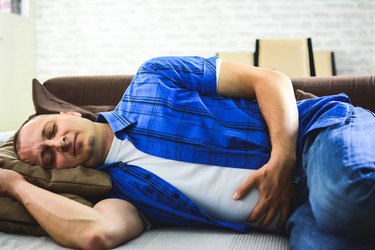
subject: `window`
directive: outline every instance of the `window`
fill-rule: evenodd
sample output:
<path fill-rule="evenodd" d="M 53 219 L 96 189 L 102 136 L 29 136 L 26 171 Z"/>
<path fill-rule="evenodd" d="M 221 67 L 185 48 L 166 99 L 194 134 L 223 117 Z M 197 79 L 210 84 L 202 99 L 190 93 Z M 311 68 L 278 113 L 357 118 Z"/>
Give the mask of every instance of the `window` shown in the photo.
<path fill-rule="evenodd" d="M 0 0 L 0 13 L 12 13 L 22 15 L 26 15 L 24 5 L 26 1 L 24 0 Z"/>

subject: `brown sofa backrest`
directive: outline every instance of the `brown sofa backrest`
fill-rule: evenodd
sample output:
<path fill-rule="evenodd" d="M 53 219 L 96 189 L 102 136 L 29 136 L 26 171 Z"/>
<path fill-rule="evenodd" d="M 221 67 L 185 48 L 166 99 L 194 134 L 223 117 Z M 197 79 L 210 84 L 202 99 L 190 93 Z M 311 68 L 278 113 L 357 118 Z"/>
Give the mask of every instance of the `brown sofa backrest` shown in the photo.
<path fill-rule="evenodd" d="M 294 88 L 303 90 L 314 94 L 318 96 L 330 95 L 340 93 L 344 93 L 348 95 L 352 101 L 353 105 L 363 107 L 375 112 L 375 76 L 334 76 L 330 77 L 320 77 L 298 78 L 292 79 L 293 84 Z"/>
<path fill-rule="evenodd" d="M 133 78 L 133 75 L 125 75 L 121 76 L 90 76 L 68 77 L 62 77 L 52 78 L 43 83 L 43 86 L 47 88 L 52 94 L 61 99 L 78 106 L 89 105 L 117 105 L 121 98 L 124 92 L 131 82 Z"/>
<path fill-rule="evenodd" d="M 121 98 L 125 90 L 131 82 L 133 75 L 119 75 L 117 76 L 93 76 L 63 77 L 53 78 L 46 81 L 43 85 L 54 95 L 62 99 L 79 106 L 84 105 L 116 105 Z M 344 92 L 350 97 L 353 104 L 359 106 L 375 111 L 375 76 L 333 76 L 331 77 L 314 77 L 298 78 L 292 79 L 293 85 L 295 89 L 300 89 L 304 91 L 312 93 L 318 96 L 329 95 Z"/>

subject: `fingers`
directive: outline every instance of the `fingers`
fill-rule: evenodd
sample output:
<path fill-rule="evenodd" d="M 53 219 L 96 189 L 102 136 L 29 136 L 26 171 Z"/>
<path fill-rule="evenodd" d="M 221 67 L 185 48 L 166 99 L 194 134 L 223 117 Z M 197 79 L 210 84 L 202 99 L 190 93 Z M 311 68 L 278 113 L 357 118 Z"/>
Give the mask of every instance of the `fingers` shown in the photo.
<path fill-rule="evenodd" d="M 266 227 L 272 222 L 275 217 L 278 210 L 278 208 L 276 207 L 273 207 L 269 208 L 264 217 L 260 223 L 261 228 L 262 227 Z"/>
<path fill-rule="evenodd" d="M 279 229 L 282 230 L 286 227 L 285 226 L 287 219 L 289 215 L 289 211 L 290 207 L 289 202 L 285 203 L 280 209 L 280 216 L 278 224 Z"/>
<path fill-rule="evenodd" d="M 247 194 L 256 184 L 257 179 L 255 174 L 254 174 L 250 176 L 236 189 L 236 191 L 233 196 L 233 199 L 236 200 L 240 199 L 247 195 Z"/>
<path fill-rule="evenodd" d="M 254 208 L 248 220 L 251 223 L 255 222 L 262 218 L 262 220 L 258 223 L 262 227 L 266 227 L 271 224 L 278 212 L 279 212 L 280 215 L 278 223 L 278 228 L 283 229 L 288 218 L 289 214 L 290 205 L 289 202 L 284 202 L 280 201 L 279 205 L 277 205 L 269 206 L 270 202 L 267 202 L 267 199 L 263 199 L 258 202 L 258 204 Z"/>
<path fill-rule="evenodd" d="M 261 196 L 257 204 L 253 209 L 248 219 L 251 224 L 260 220 L 259 226 L 266 227 L 272 223 L 278 213 L 279 213 L 280 217 L 279 216 L 278 226 L 282 229 L 285 224 L 289 214 L 289 207 L 290 205 L 286 198 L 285 200 L 280 194 L 275 196 L 271 196 L 265 195 Z"/>
<path fill-rule="evenodd" d="M 267 204 L 264 199 L 260 199 L 257 204 L 253 209 L 248 220 L 251 223 L 257 221 L 267 210 L 266 204 L 267 206 Z"/>
<path fill-rule="evenodd" d="M 262 218 L 263 219 L 259 222 L 259 226 L 263 227 L 267 227 L 268 226 L 272 223 L 276 216 L 278 211 L 280 211 L 280 216 L 278 226 L 282 230 L 285 224 L 288 216 L 288 208 L 283 208 L 279 209 L 277 206 L 267 207 L 265 202 L 262 204 L 258 204 L 253 210 L 248 220 L 250 222 L 248 223 L 253 223 L 261 219 Z"/>

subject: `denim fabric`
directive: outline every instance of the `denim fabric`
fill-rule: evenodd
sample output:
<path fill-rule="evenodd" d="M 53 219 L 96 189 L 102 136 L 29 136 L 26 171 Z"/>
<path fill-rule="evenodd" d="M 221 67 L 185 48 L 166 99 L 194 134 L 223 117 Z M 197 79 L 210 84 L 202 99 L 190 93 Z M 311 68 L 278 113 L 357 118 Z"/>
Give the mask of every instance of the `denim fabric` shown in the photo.
<path fill-rule="evenodd" d="M 354 108 L 353 113 L 345 122 L 324 129 L 315 136 L 311 136 L 307 138 L 302 157 L 302 169 L 305 173 L 307 178 L 307 194 L 304 204 L 296 209 L 290 218 L 287 227 L 291 234 L 290 243 L 293 249 L 375 249 L 375 135 L 375 118 L 373 112 L 360 108 Z M 296 192 L 301 192 L 302 188 Z"/>
<path fill-rule="evenodd" d="M 287 227 L 290 232 L 289 243 L 293 250 L 371 250 L 375 249 L 375 242 L 372 235 L 364 238 L 353 237 L 350 235 L 343 235 L 326 232 L 317 225 L 313 212 L 312 212 L 310 204 L 307 202 L 297 208 L 288 221 Z"/>

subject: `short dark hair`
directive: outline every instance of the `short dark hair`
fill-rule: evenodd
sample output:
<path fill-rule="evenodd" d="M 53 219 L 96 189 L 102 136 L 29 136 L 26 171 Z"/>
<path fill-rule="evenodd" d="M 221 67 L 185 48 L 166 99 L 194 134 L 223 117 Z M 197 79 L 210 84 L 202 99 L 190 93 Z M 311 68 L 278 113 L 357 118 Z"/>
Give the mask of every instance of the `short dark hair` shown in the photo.
<path fill-rule="evenodd" d="M 20 140 L 19 135 L 21 130 L 24 126 L 26 124 L 37 117 L 42 115 L 32 114 L 34 115 L 29 116 L 27 120 L 24 122 L 22 124 L 19 128 L 14 135 L 13 144 L 13 149 L 18 159 L 20 159 L 18 152 L 18 151 L 20 147 Z"/>

